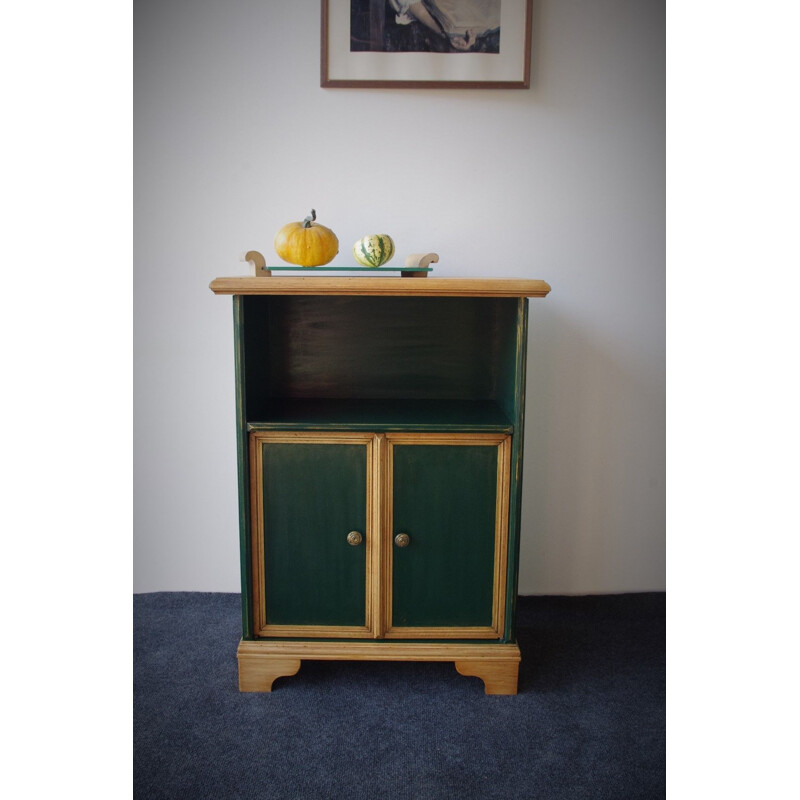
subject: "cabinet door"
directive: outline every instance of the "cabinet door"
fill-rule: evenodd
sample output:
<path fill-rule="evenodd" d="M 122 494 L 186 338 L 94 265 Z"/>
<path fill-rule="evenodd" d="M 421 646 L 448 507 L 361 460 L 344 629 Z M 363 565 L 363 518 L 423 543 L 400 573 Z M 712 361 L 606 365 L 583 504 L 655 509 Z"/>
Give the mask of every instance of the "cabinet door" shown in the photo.
<path fill-rule="evenodd" d="M 384 541 L 386 568 L 384 602 L 389 616 L 384 635 L 389 638 L 502 638 L 504 625 L 507 549 L 510 436 L 489 434 L 387 434 L 386 528 L 389 536 Z"/>
<path fill-rule="evenodd" d="M 367 637 L 372 635 L 372 582 L 368 568 L 373 555 L 375 452 L 374 436 L 366 434 L 312 433 L 284 433 L 268 431 L 251 433 L 252 558 L 254 630 L 255 636 L 340 637 Z"/>

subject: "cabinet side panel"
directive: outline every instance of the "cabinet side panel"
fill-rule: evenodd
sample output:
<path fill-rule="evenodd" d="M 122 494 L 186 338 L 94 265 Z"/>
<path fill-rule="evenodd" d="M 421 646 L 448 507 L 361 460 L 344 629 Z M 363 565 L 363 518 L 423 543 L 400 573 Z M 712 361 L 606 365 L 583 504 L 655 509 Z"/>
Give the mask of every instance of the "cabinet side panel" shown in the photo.
<path fill-rule="evenodd" d="M 528 298 L 517 300 L 515 358 L 512 418 L 514 426 L 514 433 L 512 441 L 509 508 L 509 557 L 508 580 L 506 596 L 506 618 L 505 641 L 513 642 L 515 638 L 516 612 L 521 526 L 522 479 L 526 389 L 526 374 L 528 327 Z"/>
<path fill-rule="evenodd" d="M 249 489 L 250 484 L 246 405 L 244 323 L 244 298 L 240 296 L 233 296 L 235 363 L 237 457 L 239 518 L 240 561 L 242 613 L 242 638 L 253 639 L 251 584 L 250 508 Z"/>

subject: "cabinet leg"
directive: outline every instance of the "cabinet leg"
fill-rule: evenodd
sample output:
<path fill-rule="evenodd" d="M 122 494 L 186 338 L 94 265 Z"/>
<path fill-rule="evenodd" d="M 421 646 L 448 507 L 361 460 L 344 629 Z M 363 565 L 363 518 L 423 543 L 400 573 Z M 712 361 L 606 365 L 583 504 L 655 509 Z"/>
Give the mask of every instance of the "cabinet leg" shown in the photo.
<path fill-rule="evenodd" d="M 245 656 L 239 655 L 239 692 L 271 692 L 273 683 L 277 678 L 295 675 L 300 670 L 301 659 L 283 658 L 274 658 L 266 655 L 254 656 Z"/>
<path fill-rule="evenodd" d="M 460 660 L 455 662 L 456 669 L 461 675 L 477 677 L 483 680 L 485 687 L 485 694 L 490 695 L 517 695 L 518 674 L 519 662 L 506 660 L 499 661 L 483 660 Z"/>

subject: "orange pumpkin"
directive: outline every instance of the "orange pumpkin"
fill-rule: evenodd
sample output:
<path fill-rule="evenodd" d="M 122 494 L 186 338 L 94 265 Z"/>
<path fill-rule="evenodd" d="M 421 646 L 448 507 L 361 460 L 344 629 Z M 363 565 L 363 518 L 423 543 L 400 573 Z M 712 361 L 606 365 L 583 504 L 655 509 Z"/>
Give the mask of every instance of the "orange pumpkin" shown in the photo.
<path fill-rule="evenodd" d="M 278 232 L 274 241 L 274 247 L 279 257 L 289 263 L 307 267 L 321 266 L 330 262 L 338 254 L 339 242 L 337 236 L 328 228 L 315 222 L 316 212 L 312 209 L 311 214 L 301 222 L 293 222 L 283 226 Z"/>

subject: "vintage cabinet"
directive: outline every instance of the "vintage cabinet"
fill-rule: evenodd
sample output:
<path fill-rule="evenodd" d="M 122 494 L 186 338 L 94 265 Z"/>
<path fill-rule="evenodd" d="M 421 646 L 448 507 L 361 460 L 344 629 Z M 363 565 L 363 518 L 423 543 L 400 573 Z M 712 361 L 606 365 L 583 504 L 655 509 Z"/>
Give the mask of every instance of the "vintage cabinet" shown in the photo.
<path fill-rule="evenodd" d="M 520 656 L 514 633 L 520 522 L 528 297 L 545 297 L 550 287 L 542 281 L 375 277 L 290 277 L 220 278 L 210 284 L 216 294 L 233 294 L 239 467 L 243 633 L 238 652 L 241 691 L 270 691 L 275 678 L 296 673 L 303 659 L 452 661 L 460 673 L 482 677 L 487 693 L 515 694 Z"/>

